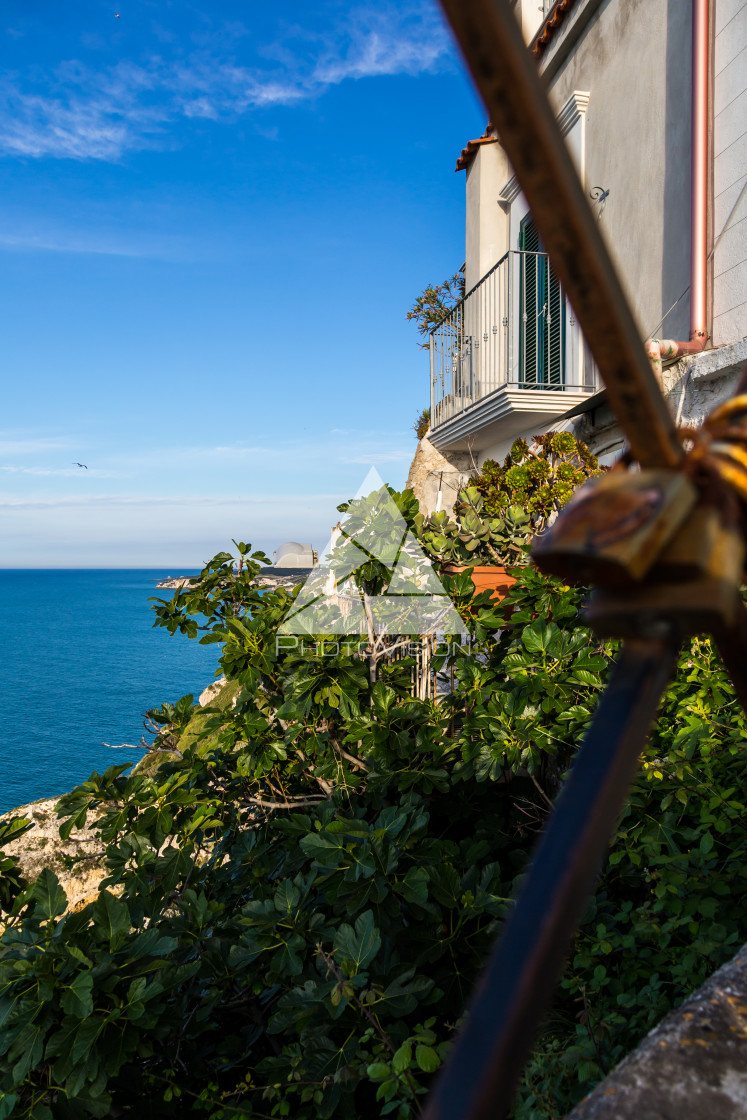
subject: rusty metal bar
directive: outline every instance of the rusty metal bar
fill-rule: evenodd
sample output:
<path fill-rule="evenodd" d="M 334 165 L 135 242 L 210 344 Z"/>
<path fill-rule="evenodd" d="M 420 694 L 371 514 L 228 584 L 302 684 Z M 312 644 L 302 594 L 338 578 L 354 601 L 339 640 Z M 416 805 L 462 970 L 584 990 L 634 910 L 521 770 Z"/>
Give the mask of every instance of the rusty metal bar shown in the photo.
<path fill-rule="evenodd" d="M 464 1026 L 425 1110 L 425 1120 L 498 1120 L 508 1113 L 514 1088 L 567 953 L 569 941 L 581 917 L 627 792 L 650 726 L 676 662 L 675 642 L 629 642 L 622 650 L 605 693 L 542 838 L 516 907 L 477 987 Z"/>
<path fill-rule="evenodd" d="M 508 0 L 441 0 L 476 84 L 525 195 L 544 242 L 594 356 L 607 389 L 609 402 L 628 439 L 634 457 L 645 467 L 675 467 L 684 455 L 673 422 L 644 351 L 641 337 L 587 201 L 532 58 L 525 45 Z"/>

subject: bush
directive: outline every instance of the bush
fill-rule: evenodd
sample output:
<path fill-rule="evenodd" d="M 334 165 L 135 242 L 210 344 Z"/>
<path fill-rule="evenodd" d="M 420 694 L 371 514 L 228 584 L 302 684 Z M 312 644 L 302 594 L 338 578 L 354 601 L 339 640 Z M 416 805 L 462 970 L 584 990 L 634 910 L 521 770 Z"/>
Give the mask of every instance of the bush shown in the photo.
<path fill-rule="evenodd" d="M 430 349 L 429 334 L 457 305 L 465 296 L 465 283 L 463 267 L 441 284 L 427 286 L 414 302 L 412 307 L 406 314 L 406 320 L 415 322 L 419 333 L 425 340 L 417 345 L 422 349 Z"/>
<path fill-rule="evenodd" d="M 419 442 L 425 437 L 430 427 L 430 408 L 424 408 L 420 413 L 413 425 L 413 429 Z"/>
<path fill-rule="evenodd" d="M 202 582 L 156 605 L 157 624 L 222 643 L 227 689 L 180 730 L 179 757 L 150 773 L 127 775 L 121 765 L 91 778 L 61 801 L 62 833 L 93 823 L 107 845 L 108 876 L 98 900 L 76 913 L 66 912 L 64 894 L 50 871 L 12 898 L 0 952 L 0 1116 L 49 1117 L 125 1115 L 374 1118 L 415 1116 L 447 1050 L 482 962 L 503 920 L 535 839 L 605 683 L 614 647 L 595 639 L 580 621 L 581 593 L 528 567 L 517 570 L 510 622 L 462 576 L 447 584 L 472 634 L 472 646 L 438 654 L 454 670 L 454 694 L 440 705 L 411 698 L 408 659 L 370 673 L 361 658 L 277 651 L 274 632 L 294 598 L 284 589 L 260 594 L 251 584 L 259 564 L 244 544 L 242 571 L 226 553 L 206 567 Z M 731 953 L 739 937 L 745 878 L 745 831 L 741 784 L 744 720 L 709 641 L 699 641 L 683 656 L 563 980 L 520 1090 L 517 1118 L 561 1116 L 667 1011 Z M 416 510 L 408 493 L 394 496 L 412 524 Z"/>

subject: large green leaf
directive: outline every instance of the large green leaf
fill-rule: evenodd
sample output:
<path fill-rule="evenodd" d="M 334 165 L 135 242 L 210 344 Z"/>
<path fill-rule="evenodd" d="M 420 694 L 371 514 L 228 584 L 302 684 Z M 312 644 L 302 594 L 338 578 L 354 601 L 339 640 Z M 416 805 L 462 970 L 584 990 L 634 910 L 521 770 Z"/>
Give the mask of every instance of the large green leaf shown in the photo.
<path fill-rule="evenodd" d="M 51 919 L 63 913 L 67 905 L 67 897 L 56 876 L 49 868 L 44 868 L 31 889 L 31 895 L 36 905 L 36 912 L 44 919 Z"/>
<path fill-rule="evenodd" d="M 536 619 L 529 627 L 525 628 L 522 634 L 522 641 L 526 649 L 532 653 L 547 652 L 559 632 L 556 624 L 545 619 Z"/>
<path fill-rule="evenodd" d="M 300 901 L 301 893 L 299 889 L 292 881 L 285 879 L 278 886 L 275 892 L 274 899 L 274 903 L 276 910 L 283 914 L 290 914 L 295 911 Z"/>
<path fill-rule="evenodd" d="M 333 945 L 337 959 L 348 962 L 352 966 L 353 974 L 362 970 L 373 960 L 381 945 L 381 936 L 374 923 L 374 918 L 372 910 L 367 910 L 357 917 L 354 929 L 345 922 L 340 926 L 335 936 Z"/>
<path fill-rule="evenodd" d="M 84 1018 L 92 1013 L 93 1007 L 92 991 L 93 987 L 93 978 L 91 972 L 82 972 L 76 976 L 61 998 L 61 1006 L 66 1013 L 80 1018 Z"/>
<path fill-rule="evenodd" d="M 96 929 L 109 943 L 110 948 L 113 952 L 120 944 L 131 928 L 131 921 L 129 911 L 125 902 L 115 896 L 108 890 L 102 890 L 92 909 L 92 914 Z"/>
<path fill-rule="evenodd" d="M 4 821 L 0 821 L 0 847 L 17 839 L 34 827 L 34 822 L 26 818 L 20 817 Z"/>
<path fill-rule="evenodd" d="M 16 1093 L 7 1093 L 0 1090 L 0 1120 L 6 1120 L 13 1115 L 16 1103 L 18 1098 Z"/>

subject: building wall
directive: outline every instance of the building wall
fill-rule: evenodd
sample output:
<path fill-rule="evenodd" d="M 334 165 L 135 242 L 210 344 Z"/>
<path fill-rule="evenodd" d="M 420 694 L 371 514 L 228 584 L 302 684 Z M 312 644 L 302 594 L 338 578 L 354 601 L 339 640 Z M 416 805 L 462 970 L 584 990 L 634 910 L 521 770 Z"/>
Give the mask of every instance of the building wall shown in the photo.
<path fill-rule="evenodd" d="M 691 14 L 688 0 L 586 0 L 574 10 L 575 22 L 566 20 L 543 57 L 542 68 L 553 73 L 549 96 L 558 111 L 575 89 L 590 92 L 586 120 L 586 190 L 598 186 L 610 191 L 599 225 L 625 287 L 643 338 L 660 329 L 667 337 L 688 338 L 689 331 L 688 301 L 683 300 L 659 329 L 660 320 L 689 284 L 690 172 L 690 78 Z M 595 11 L 580 37 L 574 42 L 574 31 L 586 8 Z"/>
<path fill-rule="evenodd" d="M 529 44 L 534 37 L 542 23 L 545 15 L 552 5 L 552 0 L 513 0 L 515 14 L 520 25 L 525 42 Z"/>
<path fill-rule="evenodd" d="M 747 0 L 716 0 L 714 21 L 713 82 L 714 117 L 713 232 L 716 243 L 713 261 L 713 344 L 717 346 L 747 337 L 747 180 Z"/>
<path fill-rule="evenodd" d="M 505 210 L 499 203 L 500 191 L 510 173 L 508 162 L 501 146 L 497 142 L 480 145 L 466 172 L 466 234 L 465 283 L 467 292 L 482 278 L 503 255 L 508 247 L 508 218 Z"/>
<path fill-rule="evenodd" d="M 560 115 L 575 93 L 589 94 L 582 129 L 566 136 L 588 192 L 595 186 L 610 191 L 598 221 L 639 325 L 640 335 L 685 339 L 689 337 L 691 122 L 691 0 L 578 0 L 542 55 L 540 63 L 556 113 Z M 710 370 L 706 376 L 684 362 L 671 370 L 670 407 L 685 422 L 699 423 L 709 408 L 733 391 L 738 365 L 728 356 L 747 333 L 747 0 L 713 0 L 713 92 L 711 243 L 711 346 L 727 348 L 702 359 Z M 495 175 L 499 177 L 503 212 L 508 216 L 505 247 L 516 248 L 518 223 L 527 206 L 517 188 L 510 190 L 511 168 L 501 180 L 499 172 L 500 147 L 491 144 L 491 187 L 479 175 L 468 185 L 467 224 L 468 288 L 486 273 L 505 248 L 489 224 L 501 221 L 494 191 Z M 599 407 L 591 415 L 572 422 L 572 428 L 604 454 L 619 448 L 622 437 L 611 413 Z M 504 457 L 513 438 L 537 434 L 524 430 L 479 451 L 479 460 Z M 533 18 L 526 3 L 525 19 Z"/>
<path fill-rule="evenodd" d="M 575 90 L 589 91 L 585 143 L 585 188 L 601 187 L 610 191 L 599 223 L 644 337 L 653 333 L 672 338 L 689 338 L 690 188 L 691 0 L 579 0 L 541 58 L 541 69 L 549 77 L 551 99 L 558 113 Z M 747 337 L 747 28 L 747 0 L 713 0 L 712 114 L 713 200 L 711 222 L 713 249 L 711 289 L 711 345 L 718 346 Z"/>

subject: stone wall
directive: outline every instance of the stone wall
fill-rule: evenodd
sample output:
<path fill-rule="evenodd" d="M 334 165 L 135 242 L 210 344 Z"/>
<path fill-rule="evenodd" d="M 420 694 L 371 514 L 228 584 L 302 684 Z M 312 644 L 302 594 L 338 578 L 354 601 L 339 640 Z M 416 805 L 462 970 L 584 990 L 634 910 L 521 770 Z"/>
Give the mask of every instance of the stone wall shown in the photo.
<path fill-rule="evenodd" d="M 421 512 L 430 513 L 437 507 L 439 488 L 442 494 L 440 508 L 450 511 L 453 507 L 459 486 L 477 466 L 469 452 L 449 452 L 448 457 L 441 452 L 431 443 L 427 434 L 419 442 L 409 470 L 406 486 L 413 491 L 420 504 Z"/>
<path fill-rule="evenodd" d="M 662 1020 L 643 1041 L 570 1115 L 566 1120 L 743 1120 L 747 1115 L 747 949 L 746 945 L 731 961 L 720 969 L 688 1000 Z"/>

